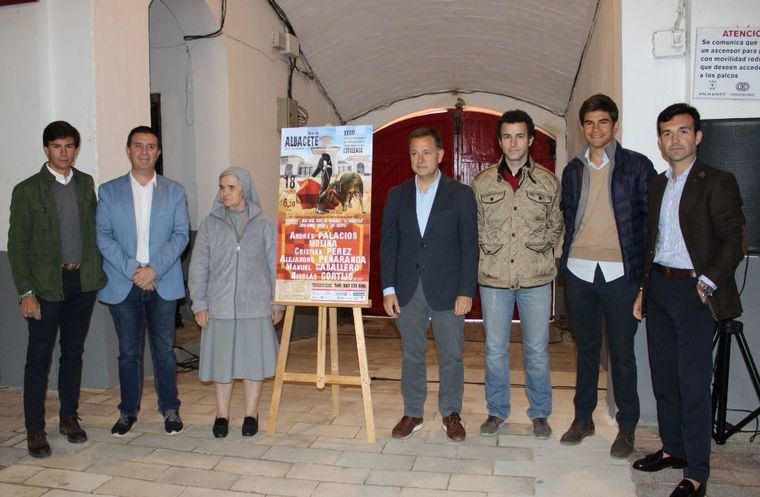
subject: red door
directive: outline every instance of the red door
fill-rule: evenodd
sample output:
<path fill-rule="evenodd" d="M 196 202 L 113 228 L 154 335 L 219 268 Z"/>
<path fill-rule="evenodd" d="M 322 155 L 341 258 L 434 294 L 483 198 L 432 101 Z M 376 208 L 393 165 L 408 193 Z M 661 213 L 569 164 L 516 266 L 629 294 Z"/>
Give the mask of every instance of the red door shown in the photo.
<path fill-rule="evenodd" d="M 468 185 L 480 171 L 497 162 L 502 154 L 497 142 L 495 128 L 500 116 L 487 113 L 450 109 L 446 111 L 409 118 L 377 131 L 374 135 L 373 146 L 372 203 L 371 225 L 370 292 L 372 307 L 366 315 L 385 316 L 382 304 L 379 251 L 383 211 L 387 194 L 391 188 L 413 177 L 408 154 L 407 139 L 412 130 L 421 127 L 431 127 L 439 131 L 443 139 L 444 157 L 440 168 L 443 173 Z M 555 140 L 538 130 L 530 151 L 535 160 L 551 170 L 555 171 Z M 477 297 L 473 309 L 467 318 L 481 319 L 479 300 Z"/>

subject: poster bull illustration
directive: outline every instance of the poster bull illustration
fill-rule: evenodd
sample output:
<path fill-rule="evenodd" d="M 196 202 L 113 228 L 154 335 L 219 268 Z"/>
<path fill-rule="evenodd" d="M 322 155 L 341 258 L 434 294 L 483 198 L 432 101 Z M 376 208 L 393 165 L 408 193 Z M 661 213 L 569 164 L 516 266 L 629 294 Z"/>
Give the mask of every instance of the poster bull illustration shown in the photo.
<path fill-rule="evenodd" d="M 309 178 L 301 182 L 297 197 L 303 208 L 316 208 L 318 213 L 325 213 L 341 206 L 343 213 L 353 205 L 354 198 L 358 199 L 362 213 L 366 213 L 364 202 L 364 187 L 361 175 L 355 172 L 346 171 L 342 173 L 330 183 L 323 193 L 319 195 L 320 185 L 317 181 Z"/>

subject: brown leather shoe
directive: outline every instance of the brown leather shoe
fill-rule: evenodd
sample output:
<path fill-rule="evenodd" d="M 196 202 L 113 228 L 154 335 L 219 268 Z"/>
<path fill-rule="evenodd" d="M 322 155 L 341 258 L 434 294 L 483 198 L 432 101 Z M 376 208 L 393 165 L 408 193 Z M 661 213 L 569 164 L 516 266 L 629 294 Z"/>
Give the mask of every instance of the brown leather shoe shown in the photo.
<path fill-rule="evenodd" d="M 570 428 L 561 436 L 560 443 L 564 445 L 578 445 L 585 437 L 595 435 L 595 426 L 592 420 L 581 420 L 576 418 L 573 421 Z"/>
<path fill-rule="evenodd" d="M 424 425 L 423 424 L 423 417 L 411 417 L 404 415 L 392 430 L 392 437 L 399 439 L 408 439 L 413 433 L 422 429 Z"/>
<path fill-rule="evenodd" d="M 618 458 L 627 458 L 634 450 L 635 432 L 628 432 L 620 429 L 610 449 L 610 456 Z"/>
<path fill-rule="evenodd" d="M 50 456 L 51 450 L 47 440 L 45 431 L 41 430 L 27 432 L 27 443 L 29 455 L 36 458 L 42 458 Z"/>
<path fill-rule="evenodd" d="M 454 411 L 448 416 L 442 418 L 442 429 L 446 432 L 448 440 L 457 441 L 464 441 L 466 437 L 466 433 L 461 421 L 460 414 Z"/>
<path fill-rule="evenodd" d="M 61 435 L 65 435 L 67 439 L 70 443 L 82 443 L 87 441 L 87 437 L 86 433 L 79 424 L 77 416 L 74 416 L 60 420 L 59 427 L 59 431 Z"/>

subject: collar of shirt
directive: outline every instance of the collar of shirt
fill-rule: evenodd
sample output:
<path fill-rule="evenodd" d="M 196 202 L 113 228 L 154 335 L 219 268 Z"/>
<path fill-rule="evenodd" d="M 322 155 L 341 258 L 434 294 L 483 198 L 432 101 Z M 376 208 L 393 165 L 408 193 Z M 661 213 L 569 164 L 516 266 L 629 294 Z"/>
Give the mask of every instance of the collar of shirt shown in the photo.
<path fill-rule="evenodd" d="M 134 176 L 130 171 L 130 179 L 132 187 L 146 188 L 150 186 L 155 187 L 156 185 L 156 173 L 154 172 L 153 176 L 149 182 L 144 186 L 140 184 L 140 183 Z"/>
<path fill-rule="evenodd" d="M 675 183 L 680 183 L 686 180 L 693 166 L 696 161 L 696 156 L 690 166 L 675 180 L 673 180 L 673 169 L 670 165 L 666 171 L 665 170 L 665 175 L 669 181 L 673 181 Z"/>
<path fill-rule="evenodd" d="M 530 156 L 526 157 L 526 161 L 518 170 L 516 174 L 513 174 L 511 170 L 508 166 L 505 158 L 502 156 L 501 160 L 498 167 L 498 171 L 501 176 L 505 179 L 509 180 L 511 178 L 517 179 L 522 177 L 523 170 L 527 170 L 530 166 Z"/>
<path fill-rule="evenodd" d="M 418 193 L 423 195 L 427 195 L 431 193 L 434 197 L 442 175 L 439 169 L 436 172 L 437 176 L 432 182 L 426 191 L 422 191 L 419 186 L 419 179 L 415 174 L 415 186 Z"/>
<path fill-rule="evenodd" d="M 70 182 L 73 177 L 73 172 L 70 168 L 69 172 L 69 176 L 65 176 L 59 173 L 50 167 L 49 163 L 45 163 L 48 170 L 54 177 L 57 182 L 61 184 L 66 185 Z"/>
<path fill-rule="evenodd" d="M 600 170 L 604 168 L 610 161 L 605 150 L 603 158 L 601 165 L 597 166 L 590 158 L 590 148 L 586 148 L 585 157 L 589 166 L 595 169 Z"/>

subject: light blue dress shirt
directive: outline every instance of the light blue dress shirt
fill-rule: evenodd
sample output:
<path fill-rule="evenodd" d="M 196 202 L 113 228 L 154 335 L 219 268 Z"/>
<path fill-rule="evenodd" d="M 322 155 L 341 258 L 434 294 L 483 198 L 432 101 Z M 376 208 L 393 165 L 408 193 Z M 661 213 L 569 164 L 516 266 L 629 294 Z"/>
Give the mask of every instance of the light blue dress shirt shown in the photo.
<path fill-rule="evenodd" d="M 679 207 L 683 191 L 694 163 L 688 167 L 678 178 L 674 179 L 672 166 L 664 173 L 668 179 L 662 200 L 658 224 L 658 234 L 655 249 L 654 262 L 663 266 L 681 269 L 694 269 L 693 263 L 688 252 L 681 230 L 679 215 Z M 717 290 L 717 285 L 704 275 L 700 275 L 699 279 Z"/>
<path fill-rule="evenodd" d="M 415 175 L 415 187 L 416 211 L 420 233 L 424 237 L 426 226 L 428 222 L 439 183 L 442 175 L 438 169 L 436 177 L 424 193 L 419 187 L 418 177 Z"/>
<path fill-rule="evenodd" d="M 426 191 L 423 192 L 419 187 L 419 178 L 415 175 L 415 196 L 416 212 L 420 234 L 424 237 L 426 228 L 432 209 L 437 190 L 441 179 L 441 173 L 438 169 L 436 177 Z M 388 287 L 383 290 L 383 296 L 395 294 L 395 287 Z"/>
<path fill-rule="evenodd" d="M 663 195 L 660 211 L 658 226 L 658 235 L 655 250 L 654 262 L 671 268 L 688 269 L 693 269 L 693 264 L 684 241 L 681 230 L 679 216 L 679 207 L 682 194 L 689 174 L 693 166 L 693 164 L 676 179 L 673 178 L 673 168 L 669 168 L 665 173 L 668 180 Z"/>

